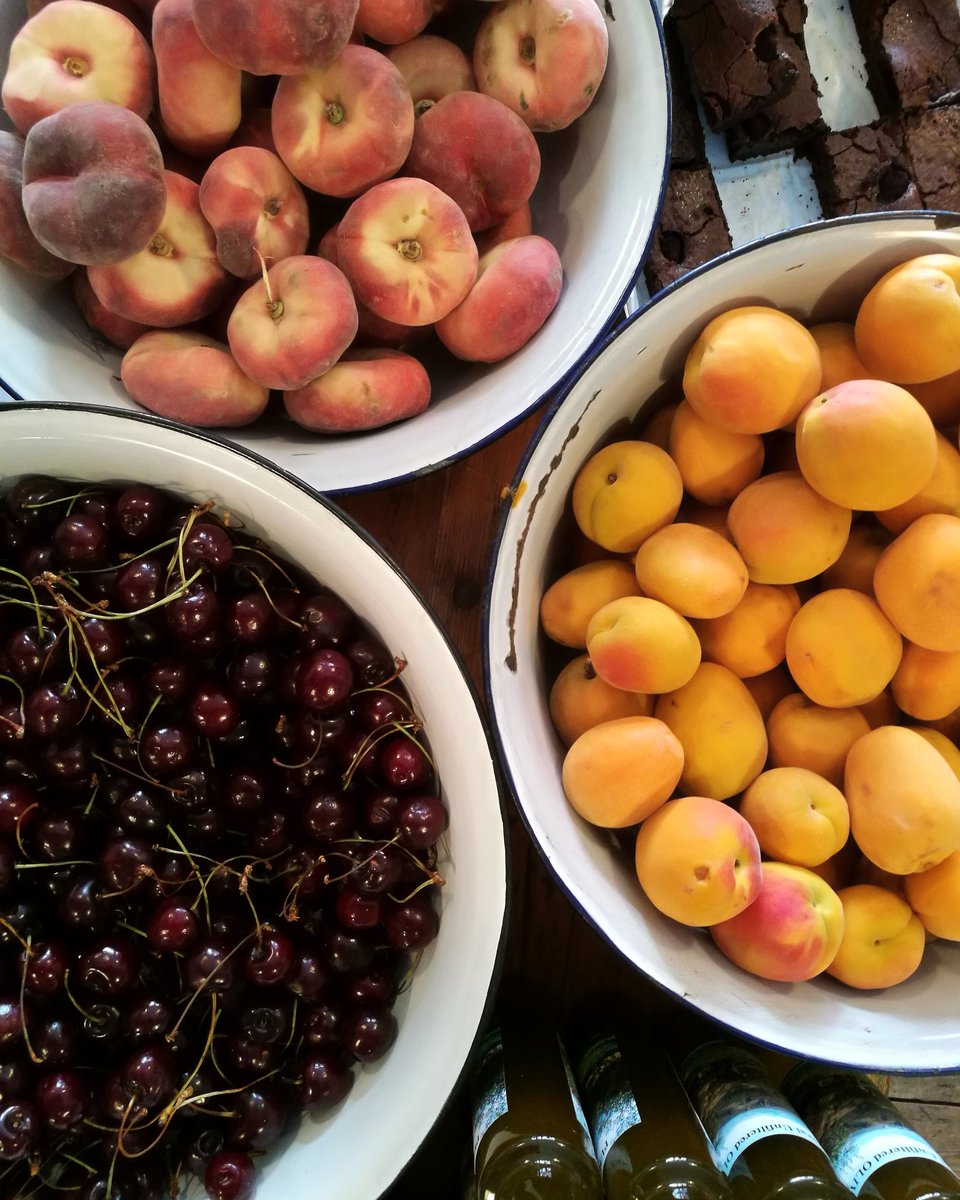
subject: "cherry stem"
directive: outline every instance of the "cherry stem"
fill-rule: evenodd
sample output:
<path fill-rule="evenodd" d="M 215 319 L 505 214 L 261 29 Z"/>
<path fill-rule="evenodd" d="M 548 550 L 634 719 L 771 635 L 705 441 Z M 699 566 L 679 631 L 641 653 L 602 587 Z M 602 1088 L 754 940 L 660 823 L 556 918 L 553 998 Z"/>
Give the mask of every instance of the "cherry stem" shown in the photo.
<path fill-rule="evenodd" d="M 230 950 L 199 984 L 189 999 L 173 1028 L 166 1035 L 166 1039 L 169 1043 L 174 1040 L 184 1019 L 197 998 L 221 969 L 254 935 L 251 933 L 246 936 Z"/>
<path fill-rule="evenodd" d="M 41 1057 L 37 1055 L 31 1043 L 26 1021 L 25 998 L 26 977 L 32 951 L 32 936 L 28 935 L 26 941 L 22 943 L 24 947 L 25 959 L 23 969 L 21 974 L 19 1000 L 21 1028 L 24 1042 L 30 1059 L 36 1065 L 41 1065 L 43 1061 Z"/>
<path fill-rule="evenodd" d="M 69 967 L 64 971 L 64 988 L 68 999 L 72 1006 L 88 1021 L 94 1025 L 101 1025 L 105 1018 L 98 1018 L 91 1013 L 84 1009 L 74 996 L 69 986 Z"/>
<path fill-rule="evenodd" d="M 206 883 L 192 855 L 174 828 L 168 824 L 167 831 L 175 841 L 187 860 L 199 885 L 199 894 L 192 907 L 194 911 L 202 898 L 204 906 L 208 930 L 211 926 L 211 916 L 209 902 L 206 889 Z"/>

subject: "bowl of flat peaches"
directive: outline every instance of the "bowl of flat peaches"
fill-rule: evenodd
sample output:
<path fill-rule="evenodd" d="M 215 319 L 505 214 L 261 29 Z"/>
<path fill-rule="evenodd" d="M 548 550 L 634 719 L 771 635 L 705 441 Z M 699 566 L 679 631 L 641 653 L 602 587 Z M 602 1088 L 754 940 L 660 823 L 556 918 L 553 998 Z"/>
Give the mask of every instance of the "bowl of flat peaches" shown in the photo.
<path fill-rule="evenodd" d="M 574 904 L 630 962 L 682 1001 L 756 1040 L 789 1052 L 885 1071 L 957 1070 L 960 1065 L 960 1029 L 955 1006 L 960 940 L 960 242 L 954 219 L 931 213 L 870 215 L 792 230 L 733 252 L 677 282 L 615 332 L 546 415 L 508 492 L 491 570 L 485 645 L 488 700 L 513 791 L 530 833 Z"/>

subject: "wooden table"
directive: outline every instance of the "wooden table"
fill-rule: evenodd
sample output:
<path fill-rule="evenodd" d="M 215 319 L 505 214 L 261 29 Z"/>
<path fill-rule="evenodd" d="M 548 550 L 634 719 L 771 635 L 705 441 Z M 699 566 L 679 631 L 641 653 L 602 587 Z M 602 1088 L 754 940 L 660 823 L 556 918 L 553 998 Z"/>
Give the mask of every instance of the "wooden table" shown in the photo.
<path fill-rule="evenodd" d="M 340 499 L 341 506 L 361 523 L 405 570 L 448 630 L 482 696 L 482 599 L 487 566 L 503 500 L 523 452 L 541 417 L 538 412 L 484 449 L 443 470 L 400 485 Z M 562 1022 L 588 991 L 600 985 L 630 998 L 644 1023 L 675 1019 L 680 1007 L 633 971 L 577 913 L 556 884 L 523 827 L 508 796 L 513 882 L 506 960 L 500 994 L 502 1002 L 534 996 L 545 1018 Z M 390 1193 L 390 1200 L 458 1196 L 461 1157 L 469 1138 L 469 1114 L 462 1086 L 429 1140 Z M 960 1076 L 893 1080 L 890 1094 L 904 1100 L 903 1111 L 931 1138 L 943 1156 L 960 1172 Z"/>

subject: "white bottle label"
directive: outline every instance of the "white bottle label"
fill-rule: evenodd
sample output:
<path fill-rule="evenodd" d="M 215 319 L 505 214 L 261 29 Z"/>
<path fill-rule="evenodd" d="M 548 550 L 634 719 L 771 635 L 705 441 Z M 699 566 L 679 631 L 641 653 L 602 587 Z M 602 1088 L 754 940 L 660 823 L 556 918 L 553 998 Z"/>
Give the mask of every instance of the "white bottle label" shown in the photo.
<path fill-rule="evenodd" d="M 918 1157 L 947 1166 L 939 1154 L 920 1136 L 909 1129 L 899 1125 L 887 1125 L 856 1131 L 833 1150 L 832 1164 L 839 1179 L 855 1196 L 859 1195 L 865 1183 L 876 1170 L 892 1161 L 904 1158 Z"/>
<path fill-rule="evenodd" d="M 559 1049 L 575 1115 L 581 1127 L 585 1151 L 590 1158 L 594 1158 L 594 1145 L 573 1074 L 567 1056 L 565 1049 L 558 1035 L 557 1039 Z"/>
<path fill-rule="evenodd" d="M 494 1029 L 486 1037 L 480 1048 L 476 1073 L 477 1080 L 482 1080 L 482 1086 L 474 1100 L 473 1131 L 473 1150 L 475 1167 L 480 1143 L 485 1133 L 495 1121 L 508 1112 L 502 1042 L 499 1029 Z"/>
<path fill-rule="evenodd" d="M 616 1040 L 609 1034 L 596 1039 L 587 1049 L 580 1064 L 580 1075 L 587 1104 L 597 1160 L 602 1170 L 611 1147 L 627 1131 L 642 1122 Z"/>
<path fill-rule="evenodd" d="M 800 1137 L 814 1145 L 818 1145 L 812 1133 L 796 1114 L 785 1108 L 770 1106 L 753 1108 L 748 1111 L 733 1115 L 718 1128 L 712 1141 L 716 1166 L 728 1176 L 737 1160 L 747 1147 L 767 1137 L 786 1134 Z"/>

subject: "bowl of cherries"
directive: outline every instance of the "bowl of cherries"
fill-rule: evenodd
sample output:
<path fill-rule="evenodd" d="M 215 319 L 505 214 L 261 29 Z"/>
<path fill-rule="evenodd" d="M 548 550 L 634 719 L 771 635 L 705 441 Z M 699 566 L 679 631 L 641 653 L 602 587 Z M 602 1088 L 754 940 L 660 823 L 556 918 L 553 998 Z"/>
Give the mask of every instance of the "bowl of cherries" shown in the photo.
<path fill-rule="evenodd" d="M 136 415 L 57 405 L 25 405 L 0 411 L 0 1189 L 10 1200 L 152 1200 L 179 1193 L 229 1200 L 313 1197 L 322 1177 L 326 1194 L 374 1199 L 388 1187 L 435 1123 L 469 1056 L 497 974 L 507 898 L 504 822 L 488 736 L 462 665 L 432 615 L 397 568 L 333 506 L 276 467 L 213 438 Z"/>

